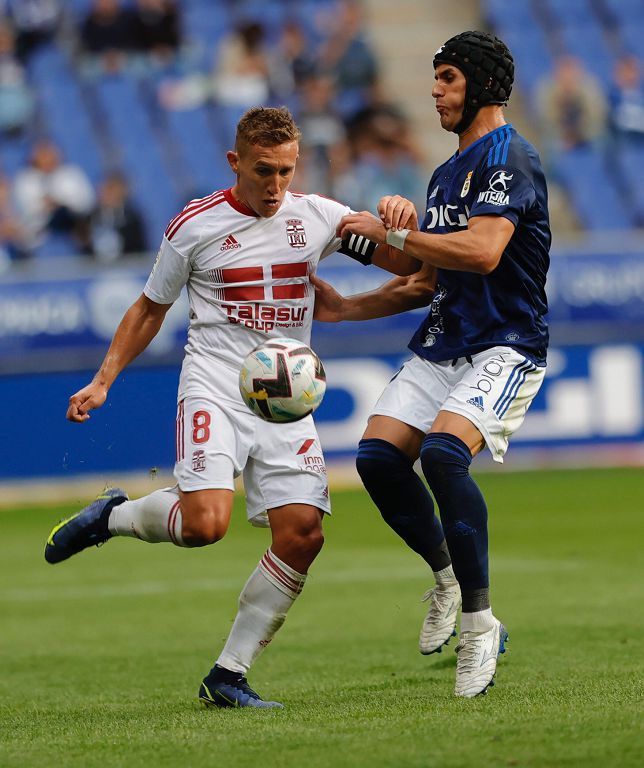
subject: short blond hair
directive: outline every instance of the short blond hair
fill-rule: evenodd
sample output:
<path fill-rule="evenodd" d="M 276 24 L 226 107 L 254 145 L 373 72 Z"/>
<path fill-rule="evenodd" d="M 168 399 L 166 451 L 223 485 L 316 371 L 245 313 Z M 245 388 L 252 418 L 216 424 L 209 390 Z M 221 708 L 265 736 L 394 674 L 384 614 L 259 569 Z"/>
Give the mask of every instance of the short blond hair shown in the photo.
<path fill-rule="evenodd" d="M 298 143 L 302 135 L 287 107 L 274 108 L 262 107 L 253 107 L 242 116 L 237 126 L 235 142 L 235 149 L 239 154 L 241 147 L 257 145 L 271 147 L 294 141 Z"/>

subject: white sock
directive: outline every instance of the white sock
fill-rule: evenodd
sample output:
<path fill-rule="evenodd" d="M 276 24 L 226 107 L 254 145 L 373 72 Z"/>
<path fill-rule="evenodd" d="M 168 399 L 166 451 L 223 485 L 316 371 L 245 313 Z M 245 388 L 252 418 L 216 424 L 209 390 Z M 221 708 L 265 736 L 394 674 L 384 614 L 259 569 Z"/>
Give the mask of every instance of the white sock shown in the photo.
<path fill-rule="evenodd" d="M 433 572 L 437 585 L 442 586 L 454 586 L 457 582 L 452 565 L 451 564 L 445 568 L 438 571 L 433 571 Z"/>
<path fill-rule="evenodd" d="M 278 558 L 269 549 L 249 578 L 240 595 L 238 612 L 223 650 L 217 661 L 218 666 L 244 674 L 270 641 L 284 622 L 288 611 L 303 588 L 306 576 L 297 572 Z"/>
<path fill-rule="evenodd" d="M 481 611 L 468 613 L 463 612 L 461 615 L 460 632 L 482 632 L 490 630 L 494 625 L 494 619 L 491 608 L 489 608 Z"/>
<path fill-rule="evenodd" d="M 111 512 L 108 521 L 108 528 L 112 535 L 135 537 L 151 543 L 170 542 L 178 546 L 185 546 L 182 537 L 182 517 L 178 491 L 176 487 L 160 489 L 148 495 L 135 500 L 130 500 L 114 507 Z"/>

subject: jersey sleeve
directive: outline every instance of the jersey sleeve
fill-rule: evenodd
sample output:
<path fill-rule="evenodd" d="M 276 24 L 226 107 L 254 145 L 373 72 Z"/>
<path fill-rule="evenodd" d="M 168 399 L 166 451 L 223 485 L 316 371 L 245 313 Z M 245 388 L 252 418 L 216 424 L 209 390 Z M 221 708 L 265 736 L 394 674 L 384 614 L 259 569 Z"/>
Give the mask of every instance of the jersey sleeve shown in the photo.
<path fill-rule="evenodd" d="M 343 240 L 334 234 L 340 221 L 344 216 L 355 212 L 351 208 L 336 201 L 318 196 L 321 212 L 328 224 L 333 237 L 322 251 L 320 260 L 335 252 L 346 255 L 364 265 L 370 264 L 376 244 L 361 236 L 355 235 L 350 235 Z"/>
<path fill-rule="evenodd" d="M 329 227 L 330 238 L 327 244 L 321 252 L 320 260 L 340 250 L 343 241 L 335 235 L 338 224 L 343 217 L 353 212 L 351 208 L 334 200 L 315 195 L 318 210 Z"/>
<path fill-rule="evenodd" d="M 170 304 L 177 300 L 183 287 L 187 282 L 190 271 L 190 259 L 179 251 L 164 237 L 151 272 L 143 291 L 146 297 L 159 304 Z"/>
<path fill-rule="evenodd" d="M 532 183 L 523 172 L 513 167 L 497 166 L 486 168 L 482 175 L 475 200 L 470 211 L 470 218 L 483 215 L 490 215 L 503 216 L 512 222 L 516 227 L 520 219 L 534 204 L 536 200 L 536 193 Z"/>

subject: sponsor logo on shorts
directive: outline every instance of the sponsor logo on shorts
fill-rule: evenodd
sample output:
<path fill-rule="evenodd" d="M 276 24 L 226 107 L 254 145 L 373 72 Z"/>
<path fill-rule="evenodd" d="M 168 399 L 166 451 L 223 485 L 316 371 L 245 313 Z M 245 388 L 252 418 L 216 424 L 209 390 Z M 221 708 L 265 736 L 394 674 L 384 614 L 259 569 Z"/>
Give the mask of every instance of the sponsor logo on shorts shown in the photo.
<path fill-rule="evenodd" d="M 477 380 L 475 385 L 469 388 L 475 389 L 487 394 L 491 391 L 495 380 L 499 378 L 503 373 L 505 369 L 506 359 L 507 356 L 503 354 L 498 354 L 486 361 L 484 365 L 477 371 Z"/>
<path fill-rule="evenodd" d="M 309 471 L 312 471 L 317 473 L 326 474 L 326 468 L 325 464 L 324 459 L 321 455 L 313 455 L 309 456 L 304 456 L 303 459 L 304 468 Z"/>
<path fill-rule="evenodd" d="M 478 408 L 479 410 L 484 411 L 484 402 L 482 396 L 476 396 L 467 400 L 467 403 L 472 405 Z"/>
<path fill-rule="evenodd" d="M 205 471 L 206 467 L 206 458 L 204 450 L 194 450 L 192 457 L 192 467 L 193 471 L 197 472 L 201 472 Z"/>

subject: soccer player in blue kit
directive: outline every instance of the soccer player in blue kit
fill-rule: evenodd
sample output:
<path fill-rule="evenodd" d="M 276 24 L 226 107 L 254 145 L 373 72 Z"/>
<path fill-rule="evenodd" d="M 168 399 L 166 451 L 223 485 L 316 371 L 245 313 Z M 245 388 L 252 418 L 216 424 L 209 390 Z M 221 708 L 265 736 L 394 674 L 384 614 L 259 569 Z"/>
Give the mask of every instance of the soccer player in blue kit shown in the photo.
<path fill-rule="evenodd" d="M 386 521 L 433 569 L 437 585 L 424 596 L 430 606 L 419 637 L 422 654 L 438 653 L 454 633 L 462 601 L 455 695 L 469 698 L 486 692 L 494 681 L 498 654 L 504 652 L 508 632 L 490 608 L 486 501 L 469 471 L 472 458 L 486 445 L 495 461 L 502 462 L 510 437 L 520 425 L 545 375 L 547 343 L 545 280 L 549 262 L 550 235 L 546 184 L 537 152 L 504 120 L 503 108 L 513 87 L 514 59 L 503 42 L 484 32 L 465 32 L 448 40 L 435 54 L 433 96 L 442 127 L 459 135 L 458 151 L 434 172 L 428 185 L 426 214 L 418 232 L 399 227 L 401 214 L 408 215 L 409 201 L 397 196 L 384 197 L 379 204 L 380 219 L 365 212 L 344 217 L 339 229 L 343 237 L 351 233 L 395 246 L 423 264 L 416 276 L 396 278 L 372 292 L 344 298 L 316 277 L 316 318 L 324 321 L 365 320 L 428 305 L 428 313 L 409 344 L 414 355 L 392 379 L 375 406 L 360 444 L 356 464 L 363 483 Z M 431 494 L 413 469 L 419 457 Z M 432 495 L 439 507 L 440 523 L 435 514 Z"/>

